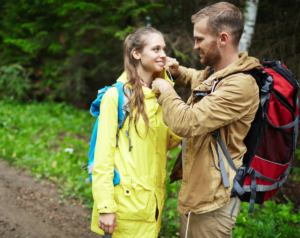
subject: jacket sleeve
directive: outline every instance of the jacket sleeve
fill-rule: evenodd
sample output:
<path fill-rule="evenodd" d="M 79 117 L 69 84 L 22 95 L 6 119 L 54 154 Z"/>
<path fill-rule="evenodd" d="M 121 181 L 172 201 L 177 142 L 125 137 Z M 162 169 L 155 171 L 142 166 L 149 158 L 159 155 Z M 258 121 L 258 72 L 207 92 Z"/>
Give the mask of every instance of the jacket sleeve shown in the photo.
<path fill-rule="evenodd" d="M 193 85 L 195 85 L 195 83 L 200 76 L 202 71 L 204 70 L 199 71 L 195 69 L 183 67 L 184 66 L 180 66 L 181 74 L 174 80 L 175 84 L 175 87 L 182 87 L 189 88 L 193 88 Z"/>
<path fill-rule="evenodd" d="M 171 150 L 177 147 L 181 142 L 182 138 L 173 133 L 168 127 L 169 140 L 168 147 L 167 151 L 168 150 Z"/>
<path fill-rule="evenodd" d="M 113 213 L 117 211 L 117 205 L 114 199 L 114 187 L 113 183 L 114 173 L 114 156 L 116 148 L 116 137 L 118 122 L 118 113 L 117 109 L 118 105 L 118 94 L 117 89 L 113 87 L 106 92 L 102 100 L 100 108 L 100 115 L 98 125 L 97 138 L 95 152 L 94 163 L 94 167 L 92 175 L 92 188 L 94 201 L 97 207 L 97 211 L 100 213 Z"/>
<path fill-rule="evenodd" d="M 243 117 L 250 110 L 252 106 L 257 106 L 257 103 L 253 103 L 258 99 L 258 87 L 255 81 L 251 76 L 241 77 L 235 75 L 219 83 L 217 90 L 213 93 L 205 97 L 198 102 L 189 106 L 183 102 L 173 89 L 169 89 L 161 94 L 158 101 L 163 109 L 163 117 L 166 124 L 173 132 L 182 137 L 188 138 L 191 137 L 200 136 L 236 121 Z"/>

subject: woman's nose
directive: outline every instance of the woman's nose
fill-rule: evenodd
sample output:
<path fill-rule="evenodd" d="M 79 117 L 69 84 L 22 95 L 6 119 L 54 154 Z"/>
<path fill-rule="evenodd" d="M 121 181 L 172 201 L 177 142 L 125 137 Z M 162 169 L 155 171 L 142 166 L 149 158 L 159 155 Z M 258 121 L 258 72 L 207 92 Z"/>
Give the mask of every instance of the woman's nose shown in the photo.
<path fill-rule="evenodd" d="M 163 50 L 161 50 L 160 57 L 166 57 L 166 52 Z"/>

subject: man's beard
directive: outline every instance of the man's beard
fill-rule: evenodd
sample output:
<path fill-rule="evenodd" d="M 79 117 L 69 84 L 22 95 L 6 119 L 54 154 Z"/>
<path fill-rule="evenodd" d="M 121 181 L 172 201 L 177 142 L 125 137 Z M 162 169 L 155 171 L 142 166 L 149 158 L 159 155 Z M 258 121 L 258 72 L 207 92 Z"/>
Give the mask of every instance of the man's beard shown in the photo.
<path fill-rule="evenodd" d="M 217 46 L 217 41 L 215 40 L 211 42 L 209 50 L 205 53 L 203 58 L 201 59 L 201 63 L 206 66 L 212 66 L 214 65 L 221 60 L 221 56 Z"/>

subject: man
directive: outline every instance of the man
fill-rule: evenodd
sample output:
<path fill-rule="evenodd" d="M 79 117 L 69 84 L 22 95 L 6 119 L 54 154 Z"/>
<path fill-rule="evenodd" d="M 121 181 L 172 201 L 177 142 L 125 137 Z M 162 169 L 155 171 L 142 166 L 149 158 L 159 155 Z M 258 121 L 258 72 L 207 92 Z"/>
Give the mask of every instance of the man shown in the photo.
<path fill-rule="evenodd" d="M 184 159 L 182 184 L 178 201 L 178 210 L 181 215 L 180 237 L 198 238 L 203 237 L 231 237 L 233 229 L 241 204 L 239 198 L 231 218 L 230 214 L 235 202 L 235 197 L 231 197 L 231 193 L 235 171 L 231 169 L 223 153 L 219 151 L 223 156 L 225 166 L 229 180 L 230 186 L 225 187 L 222 177 L 218 152 L 218 146 L 214 131 L 218 130 L 218 132 L 237 168 L 241 167 L 243 156 L 247 150 L 243 141 L 249 130 L 259 105 L 259 89 L 254 78 L 248 74 L 241 73 L 246 71 L 263 69 L 258 60 L 248 56 L 247 52 L 238 53 L 238 47 L 244 26 L 243 14 L 233 5 L 225 2 L 221 2 L 205 8 L 191 17 L 194 25 L 195 50 L 199 51 L 202 64 L 209 67 L 202 71 L 181 67 L 175 59 L 169 58 L 165 66 L 169 66 L 177 87 L 191 87 L 192 94 L 188 104 L 184 103 L 167 81 L 158 78 L 154 80 L 152 87 L 155 93 L 160 94 L 158 102 L 163 107 L 163 117 L 165 122 L 174 133 L 187 139 Z"/>

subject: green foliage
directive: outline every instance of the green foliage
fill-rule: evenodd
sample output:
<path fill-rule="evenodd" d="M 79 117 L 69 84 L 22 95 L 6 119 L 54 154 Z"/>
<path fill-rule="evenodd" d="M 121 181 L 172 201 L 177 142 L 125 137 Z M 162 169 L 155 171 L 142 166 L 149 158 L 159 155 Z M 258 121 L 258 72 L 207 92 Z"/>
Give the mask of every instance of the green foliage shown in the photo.
<path fill-rule="evenodd" d="M 293 176 L 293 180 L 297 180 L 300 181 L 300 170 L 299 166 L 300 160 L 300 150 L 298 149 L 296 149 L 295 154 L 295 155 L 293 163 L 293 168 L 292 166 L 293 171 L 292 176 Z"/>
<path fill-rule="evenodd" d="M 7 96 L 9 95 L 12 99 L 23 100 L 27 98 L 28 98 L 28 90 L 31 88 L 30 83 L 29 76 L 31 73 L 26 71 L 22 66 L 18 65 L 10 65 L 8 66 L 4 66 L 0 67 L 0 97 L 3 96 Z"/>
<path fill-rule="evenodd" d="M 299 65 L 300 57 L 300 35 L 296 33 L 300 31 L 300 0 L 265 0 L 263 1 L 259 1 L 259 5 L 257 15 L 257 20 L 250 50 L 250 54 L 253 55 L 261 60 L 264 58 L 274 59 L 282 61 L 292 72 L 295 78 L 299 81 L 300 79 L 300 69 Z"/>
<path fill-rule="evenodd" d="M 161 230 L 159 235 L 162 237 L 179 237 L 178 233 L 180 224 L 179 221 L 180 214 L 177 211 L 178 200 L 178 196 L 181 185 L 181 181 L 178 181 L 174 183 L 170 184 L 170 177 L 171 171 L 174 165 L 178 155 L 179 154 L 181 149 L 180 148 L 176 148 L 168 152 L 167 172 L 166 189 L 166 200 L 162 214 L 162 217 Z"/>
<path fill-rule="evenodd" d="M 300 237 L 300 211 L 294 213 L 292 203 L 284 204 L 280 204 L 276 205 L 276 203 L 272 201 L 267 201 L 261 206 L 255 205 L 254 214 L 249 214 L 248 211 L 249 207 L 249 203 L 242 203 L 240 215 L 237 218 L 236 226 L 233 232 L 233 237 L 238 238 L 277 238 L 282 237 L 293 238 Z"/>
<path fill-rule="evenodd" d="M 64 195 L 68 195 L 76 198 L 92 207 L 92 197 L 91 184 L 84 183 L 88 173 L 80 168 L 88 161 L 88 149 L 90 136 L 95 119 L 90 116 L 88 112 L 80 110 L 75 110 L 73 106 L 68 106 L 63 103 L 56 104 L 50 103 L 44 103 L 18 104 L 8 99 L 6 100 L 0 100 L 0 135 L 1 133 L 0 142 L 1 146 L 0 157 L 8 161 L 18 168 L 28 168 L 34 174 L 36 179 L 48 179 L 59 186 Z"/>
<path fill-rule="evenodd" d="M 33 68 L 32 78 L 35 83 L 36 89 L 32 92 L 34 96 L 40 99 L 46 98 L 63 100 L 74 104 L 83 107 L 93 100 L 98 90 L 106 84 L 112 84 L 121 73 L 122 63 L 122 45 L 126 36 L 143 23 L 139 23 L 139 17 L 146 14 L 150 8 L 162 6 L 145 0 L 140 1 L 130 0 L 116 0 L 112 1 L 102 0 L 95 0 L 83 1 L 77 0 L 67 1 L 37 0 L 13 0 L 4 2 L 0 9 L 0 65 L 6 65 L 17 62 L 27 68 Z"/>
<path fill-rule="evenodd" d="M 116 0 L 112 1 L 102 0 L 73 0 L 69 1 L 37 0 L 11 0 L 2 2 L 0 10 L 0 65 L 20 64 L 26 68 L 34 69 L 31 76 L 33 87 L 31 93 L 32 97 L 39 100 L 48 99 L 68 102 L 80 107 L 86 107 L 94 99 L 98 89 L 113 83 L 122 72 L 123 62 L 123 51 L 122 47 L 125 37 L 139 27 L 150 25 L 165 33 L 165 38 L 168 48 L 168 55 L 175 57 L 185 65 L 200 68 L 199 58 L 193 47 L 192 24 L 189 18 L 200 8 L 218 1 L 217 0 L 203 1 L 205 0 L 189 1 L 176 0 L 172 1 L 162 0 Z M 243 6 L 244 0 L 229 0 L 238 6 Z"/>

